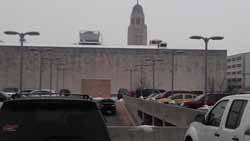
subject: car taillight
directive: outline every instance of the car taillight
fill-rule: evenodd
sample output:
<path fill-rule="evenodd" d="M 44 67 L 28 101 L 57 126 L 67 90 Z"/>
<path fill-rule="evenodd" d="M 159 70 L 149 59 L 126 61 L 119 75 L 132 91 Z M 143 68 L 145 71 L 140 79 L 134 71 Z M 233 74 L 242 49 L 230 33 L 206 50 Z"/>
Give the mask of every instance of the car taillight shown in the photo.
<path fill-rule="evenodd" d="M 16 130 L 19 126 L 15 124 L 13 125 L 4 125 L 2 128 L 3 132 L 15 132 Z"/>

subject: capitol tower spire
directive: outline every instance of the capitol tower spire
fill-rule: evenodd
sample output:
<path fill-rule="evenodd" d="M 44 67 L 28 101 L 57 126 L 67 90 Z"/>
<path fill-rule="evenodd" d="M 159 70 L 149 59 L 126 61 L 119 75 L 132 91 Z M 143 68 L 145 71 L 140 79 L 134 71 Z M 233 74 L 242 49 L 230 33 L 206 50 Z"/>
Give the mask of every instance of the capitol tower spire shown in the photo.
<path fill-rule="evenodd" d="M 128 45 L 147 45 L 147 25 L 145 23 L 145 18 L 142 6 L 140 5 L 138 0 L 137 1 L 137 3 L 133 8 L 130 18 L 130 24 L 128 28 L 128 42 L 127 40 Z"/>

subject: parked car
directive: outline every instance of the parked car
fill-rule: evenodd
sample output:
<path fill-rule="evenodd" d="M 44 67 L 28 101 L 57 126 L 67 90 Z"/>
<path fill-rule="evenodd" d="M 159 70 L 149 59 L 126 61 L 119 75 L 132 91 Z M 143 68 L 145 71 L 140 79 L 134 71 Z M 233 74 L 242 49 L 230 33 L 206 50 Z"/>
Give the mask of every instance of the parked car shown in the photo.
<path fill-rule="evenodd" d="M 197 95 L 187 93 L 184 93 L 180 94 L 174 94 L 166 98 L 164 98 L 158 99 L 159 104 L 160 103 L 171 104 L 176 104 L 180 105 L 182 103 L 192 101 Z"/>
<path fill-rule="evenodd" d="M 33 91 L 29 94 L 36 96 L 47 96 L 56 95 L 56 92 L 52 90 L 51 91 L 49 90 L 35 90 Z"/>
<path fill-rule="evenodd" d="M 142 97 L 146 98 L 150 95 L 154 93 L 161 94 L 159 93 L 163 93 L 166 91 L 163 89 L 138 89 L 135 91 L 135 95 L 137 98 L 142 96 Z"/>
<path fill-rule="evenodd" d="M 145 100 L 156 100 L 156 98 L 154 98 L 160 95 L 159 93 L 152 93 L 152 94 L 148 96 Z"/>
<path fill-rule="evenodd" d="M 186 91 L 180 90 L 177 90 L 173 91 L 167 91 L 156 97 L 155 97 L 158 101 L 158 99 L 167 98 L 172 95 L 176 94 L 187 93 L 194 94 L 193 91 Z"/>
<path fill-rule="evenodd" d="M 196 115 L 195 122 L 191 123 L 186 133 L 184 141 L 250 141 L 250 94 L 246 94 L 244 95 L 236 95 L 225 97 L 216 103 L 215 106 L 204 115 Z"/>
<path fill-rule="evenodd" d="M 205 103 L 205 98 L 206 100 L 206 105 L 211 106 L 213 106 L 217 101 L 226 96 L 229 96 L 229 94 L 210 94 L 204 95 L 205 94 L 198 96 L 193 100 L 189 102 L 185 102 L 181 105 L 188 108 L 191 108 L 196 109 L 202 107 Z"/>
<path fill-rule="evenodd" d="M 72 92 L 68 89 L 60 89 L 59 94 L 60 95 L 70 95 L 71 93 Z"/>
<path fill-rule="evenodd" d="M 1 91 L 7 95 L 11 96 L 18 93 L 19 89 L 18 88 L 14 88 L 13 86 L 13 88 L 11 87 L 9 88 L 5 88 Z"/>
<path fill-rule="evenodd" d="M 104 99 L 99 102 L 100 109 L 103 114 L 112 114 L 112 115 L 116 114 L 116 102 L 114 100 L 110 99 Z"/>
<path fill-rule="evenodd" d="M 0 92 L 0 109 L 2 106 L 4 101 L 8 100 L 9 98 L 10 100 L 10 96 L 5 94 L 5 93 Z"/>
<path fill-rule="evenodd" d="M 118 91 L 117 98 L 118 100 L 123 98 L 123 95 L 128 95 L 129 91 L 128 90 L 124 88 L 120 88 Z"/>
<path fill-rule="evenodd" d="M 23 94 L 25 95 L 32 94 L 30 93 L 36 89 L 24 89 L 20 91 L 19 90 L 19 94 Z"/>
<path fill-rule="evenodd" d="M 0 131 L 0 140 L 3 141 L 66 141 L 84 141 L 88 140 L 101 141 L 110 141 L 110 139 L 106 125 L 103 116 L 97 108 L 95 102 L 79 98 L 65 97 L 26 97 L 24 98 L 20 98 L 4 102 L 1 110 L 0 123 L 1 130 Z"/>

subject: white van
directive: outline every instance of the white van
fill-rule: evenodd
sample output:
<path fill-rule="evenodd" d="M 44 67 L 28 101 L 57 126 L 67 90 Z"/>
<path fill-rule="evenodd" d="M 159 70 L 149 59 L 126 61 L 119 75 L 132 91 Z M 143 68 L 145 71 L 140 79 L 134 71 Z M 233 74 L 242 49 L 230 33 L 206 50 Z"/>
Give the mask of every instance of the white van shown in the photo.
<path fill-rule="evenodd" d="M 194 122 L 190 125 L 187 131 L 184 140 L 187 141 L 250 141 L 250 94 L 246 94 L 242 95 L 236 95 L 225 97 L 216 103 L 216 105 L 204 115 L 197 115 Z"/>

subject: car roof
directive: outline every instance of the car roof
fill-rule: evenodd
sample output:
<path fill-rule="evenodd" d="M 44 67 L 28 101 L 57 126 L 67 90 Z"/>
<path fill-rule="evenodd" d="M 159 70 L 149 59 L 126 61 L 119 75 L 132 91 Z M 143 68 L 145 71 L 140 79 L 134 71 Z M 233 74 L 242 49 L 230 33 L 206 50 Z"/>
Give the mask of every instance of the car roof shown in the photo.
<path fill-rule="evenodd" d="M 241 98 L 246 99 L 250 99 L 250 94 L 238 94 L 234 95 L 231 95 L 224 98 L 222 99 L 227 99 L 225 98 L 230 99 L 236 99 Z"/>
<path fill-rule="evenodd" d="M 34 96 L 26 96 L 28 97 L 15 98 L 17 99 L 9 100 L 10 101 L 14 101 L 12 102 L 17 101 L 37 101 L 35 100 L 39 101 L 39 100 L 41 101 L 42 100 L 46 101 L 51 100 L 63 100 L 78 101 L 91 101 L 80 97 L 67 96 L 69 97 L 63 96 L 36 96 L 38 97 Z"/>

